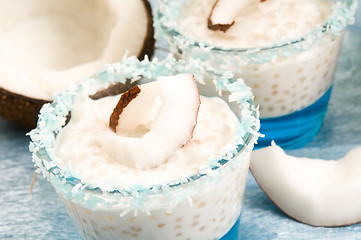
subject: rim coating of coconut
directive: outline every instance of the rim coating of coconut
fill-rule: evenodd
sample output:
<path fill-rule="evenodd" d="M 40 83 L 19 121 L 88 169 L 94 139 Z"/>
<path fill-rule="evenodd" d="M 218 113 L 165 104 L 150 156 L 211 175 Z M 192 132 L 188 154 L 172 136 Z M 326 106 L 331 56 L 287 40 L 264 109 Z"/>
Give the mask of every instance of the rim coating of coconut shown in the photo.
<path fill-rule="evenodd" d="M 253 95 L 249 87 L 245 85 L 242 79 L 233 79 L 233 73 L 214 69 L 199 61 L 179 62 L 170 56 L 163 61 L 145 59 L 141 61 L 134 57 L 128 58 L 119 63 L 106 66 L 103 70 L 91 77 L 71 86 L 67 90 L 56 95 L 52 103 L 44 105 L 40 112 L 37 128 L 30 132 L 31 141 L 29 146 L 35 165 L 39 167 L 38 172 L 40 172 L 69 198 L 91 209 L 97 206 L 109 207 L 115 204 L 119 204 L 119 196 L 134 196 L 133 200 L 128 203 L 129 209 L 138 210 L 146 208 L 144 204 L 150 198 L 157 199 L 158 193 L 162 192 L 162 198 L 176 199 L 177 202 L 189 200 L 190 195 L 199 191 L 199 186 L 210 184 L 209 179 L 202 181 L 206 175 L 211 178 L 218 175 L 228 166 L 233 166 L 243 160 L 242 152 L 251 150 L 259 135 L 258 131 L 260 126 L 258 109 L 253 104 Z M 130 78 L 133 83 L 144 77 L 150 79 L 155 79 L 159 76 L 171 76 L 178 73 L 193 73 L 198 83 L 202 85 L 204 73 L 216 74 L 213 82 L 217 91 L 230 91 L 229 102 L 237 104 L 241 110 L 240 116 L 241 120 L 235 143 L 227 145 L 219 155 L 209 160 L 208 164 L 196 174 L 173 180 L 160 185 L 146 186 L 137 185 L 121 189 L 116 189 L 110 186 L 105 186 L 101 188 L 89 186 L 86 182 L 81 179 L 77 178 L 77 174 L 70 169 L 60 169 L 56 163 L 55 147 L 56 137 L 66 123 L 67 117 L 72 108 L 77 94 L 93 95 L 99 90 L 116 83 L 126 83 Z M 185 189 L 171 187 L 186 184 L 192 182 L 197 182 L 196 186 L 190 186 Z"/>

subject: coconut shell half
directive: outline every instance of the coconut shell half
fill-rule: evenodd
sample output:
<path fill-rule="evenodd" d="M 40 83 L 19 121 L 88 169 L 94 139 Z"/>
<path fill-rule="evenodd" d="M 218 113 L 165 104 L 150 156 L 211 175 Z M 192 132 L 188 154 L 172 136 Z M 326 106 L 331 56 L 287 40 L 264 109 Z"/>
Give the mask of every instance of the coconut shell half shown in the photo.
<path fill-rule="evenodd" d="M 36 95 L 31 90 L 27 90 L 27 92 L 21 92 L 10 87 L 0 81 L 0 117 L 1 117 L 10 121 L 17 125 L 29 130 L 36 127 L 39 111 L 43 104 L 47 103 L 52 101 L 51 97 L 47 97 Z M 145 35 L 139 36 L 144 38 L 142 46 L 137 53 L 129 51 L 128 56 L 135 55 L 141 60 L 147 55 L 150 58 L 153 54 L 155 41 L 154 37 L 153 18 L 150 3 L 146 0 L 136 0 L 144 7 L 144 11 L 132 13 L 133 8 L 124 11 L 132 12 L 128 15 L 133 19 L 127 19 L 125 26 L 131 25 L 131 22 L 139 19 L 146 24 L 145 29 L 146 27 Z M 120 16 L 119 11 L 123 6 L 119 6 L 118 10 L 114 10 L 114 7 L 110 4 L 117 4 L 117 1 L 109 0 L 108 1 L 98 0 L 97 4 L 109 4 L 108 9 L 119 16 Z M 117 54 L 117 59 L 113 58 L 106 62 L 102 63 L 102 65 L 119 61 L 120 62 L 126 52 Z M 89 75 L 79 77 L 78 81 L 99 71 L 100 66 L 93 69 L 90 67 L 86 67 L 93 72 L 88 74 Z M 125 40 L 121 37 L 115 41 L 121 43 L 123 39 L 125 44 L 132 44 L 133 40 Z M 65 2 L 63 8 L 70 7 L 73 1 L 61 1 Z M 22 83 L 26 88 L 33 85 L 32 81 Z M 121 33 L 121 29 L 119 29 L 108 31 L 114 35 L 117 31 Z M 112 52 L 112 49 L 107 49 L 103 56 Z M 125 28 L 128 35 L 129 27 L 125 27 Z M 132 30 L 138 35 L 140 31 Z M 3 54 L 0 51 L 0 61 Z M 49 81 L 52 81 L 53 77 L 49 77 Z M 57 81 L 61 82 L 62 78 L 57 79 Z M 42 5 L 47 5 L 46 0 Z M 64 79 L 66 79 L 68 75 L 64 75 Z M 97 20 L 102 21 L 100 16 Z M 1 67 L 0 69 L 6 69 L 6 67 Z M 0 77 L 4 76 L 0 72 Z M 122 17 L 118 18 L 124 21 Z M 0 39 L 2 34 L 0 30 Z M 128 0 L 133 4 L 132 0 Z M 43 39 L 47 39 L 46 35 Z M 115 44 L 116 48 L 119 44 Z M 3 59 L 7 58 L 3 55 Z M 14 77 L 13 81 L 17 81 Z M 131 31 L 129 35 L 133 34 Z M 112 39 L 113 43 L 114 44 L 114 39 Z M 96 9 L 97 6 L 93 7 Z M 118 4 L 123 4 L 122 2 Z M 40 7 L 41 10 L 43 6 Z M 60 91 L 64 89 L 59 89 Z"/>

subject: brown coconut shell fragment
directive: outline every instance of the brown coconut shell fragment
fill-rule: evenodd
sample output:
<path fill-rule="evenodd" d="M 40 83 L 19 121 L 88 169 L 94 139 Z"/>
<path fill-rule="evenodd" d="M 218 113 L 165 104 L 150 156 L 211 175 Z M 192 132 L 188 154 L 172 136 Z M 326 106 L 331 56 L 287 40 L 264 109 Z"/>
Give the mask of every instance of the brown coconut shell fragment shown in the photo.
<path fill-rule="evenodd" d="M 37 99 L 25 96 L 8 91 L 0 87 L 0 116 L 1 116 L 19 126 L 21 126 L 28 130 L 32 129 L 36 126 L 39 112 L 44 103 L 51 102 L 47 100 Z"/>
<path fill-rule="evenodd" d="M 36 96 L 31 96 L 31 93 L 29 94 L 16 93 L 6 89 L 6 86 L 0 86 L 0 117 L 1 117 L 10 121 L 17 125 L 22 127 L 28 130 L 35 128 L 38 120 L 38 115 L 41 108 L 43 104 L 48 103 L 52 101 L 51 99 L 44 99 L 36 98 Z M 146 11 L 147 25 L 147 32 L 144 38 L 143 45 L 137 56 L 141 61 L 147 55 L 150 59 L 153 54 L 155 42 L 154 36 L 154 32 L 152 11 L 150 3 L 146 0 L 140 0 L 143 4 Z M 123 56 L 119 56 L 119 61 L 120 61 Z M 94 69 L 95 73 L 98 69 Z"/>
<path fill-rule="evenodd" d="M 116 133 L 116 129 L 118 124 L 120 114 L 123 112 L 124 108 L 128 106 L 128 105 L 132 100 L 136 98 L 141 91 L 139 87 L 137 86 L 134 87 L 123 94 L 121 96 L 109 119 L 109 127 L 114 131 L 112 132 Z"/>

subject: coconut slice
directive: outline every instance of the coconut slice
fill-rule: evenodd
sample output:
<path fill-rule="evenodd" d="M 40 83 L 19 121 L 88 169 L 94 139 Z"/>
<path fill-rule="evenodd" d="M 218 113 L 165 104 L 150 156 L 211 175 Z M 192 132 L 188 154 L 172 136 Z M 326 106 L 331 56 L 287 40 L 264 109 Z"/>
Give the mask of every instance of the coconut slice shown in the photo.
<path fill-rule="evenodd" d="M 66 89 L 70 84 L 90 76 L 96 72 L 105 64 L 120 61 L 126 54 L 130 56 L 134 55 L 141 59 L 146 55 L 151 56 L 154 50 L 153 23 L 150 5 L 147 0 L 97 0 L 91 1 L 81 0 L 77 1 L 67 0 L 58 1 L 34 0 L 18 0 L 14 1 L 0 1 L 0 116 L 28 129 L 36 126 L 38 111 L 45 102 L 50 102 L 54 93 Z"/>
<path fill-rule="evenodd" d="M 220 30 L 218 31 L 226 32 L 230 27 L 234 25 L 236 17 L 248 6 L 254 1 L 250 0 L 237 0 L 239 1 L 231 0 L 216 0 L 213 6 L 209 16 L 207 20 L 207 24 L 209 29 L 215 31 Z M 260 0 L 261 3 L 267 0 Z"/>
<path fill-rule="evenodd" d="M 327 160 L 303 158 L 299 158 L 288 155 L 279 147 L 274 144 L 272 146 L 258 150 L 253 152 L 250 167 L 252 173 L 261 188 L 270 199 L 284 212 L 291 217 L 301 222 L 315 226 L 323 226 L 330 227 L 343 226 L 361 222 L 361 147 L 352 150 L 341 159 L 337 160 Z"/>
<path fill-rule="evenodd" d="M 168 77 L 159 77 L 156 81 L 135 87 L 123 94 L 119 101 L 110 118 L 110 128 L 116 132 L 117 136 L 108 146 L 107 152 L 115 159 L 123 164 L 136 169 L 144 169 L 153 168 L 166 161 L 166 158 L 173 152 L 187 144 L 191 137 L 197 122 L 197 118 L 200 101 L 200 97 L 198 89 L 193 76 L 189 74 L 179 74 L 179 75 Z M 108 132 L 106 138 L 111 138 Z M 120 114 L 117 120 L 116 114 Z M 118 121 L 118 125 L 113 123 Z"/>

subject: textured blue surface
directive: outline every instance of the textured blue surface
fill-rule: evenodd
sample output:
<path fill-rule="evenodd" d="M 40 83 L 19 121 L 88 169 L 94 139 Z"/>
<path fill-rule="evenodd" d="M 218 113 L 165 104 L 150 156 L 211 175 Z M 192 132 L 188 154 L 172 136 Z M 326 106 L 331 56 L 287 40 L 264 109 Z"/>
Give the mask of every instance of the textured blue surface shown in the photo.
<path fill-rule="evenodd" d="M 28 149 L 28 139 L 25 135 L 25 131 L 0 118 L 0 239 L 81 239 L 63 206 L 50 184 L 40 177 L 36 181 L 32 195 L 29 192 L 34 170 L 31 155 Z M 320 132 L 314 140 L 303 149 L 288 151 L 291 155 L 332 159 L 341 158 L 350 149 L 361 144 L 361 11 L 359 7 L 356 16 L 356 24 L 348 28 L 345 38 L 336 75 L 335 82 L 329 105 L 329 109 Z M 240 225 L 240 232 L 244 239 L 361 239 L 361 224 L 337 228 L 323 228 L 311 227 L 297 222 L 284 215 L 265 195 L 257 185 L 253 177 L 249 175 Z M 158 57 L 164 54 L 163 50 L 158 49 L 157 53 Z"/>

